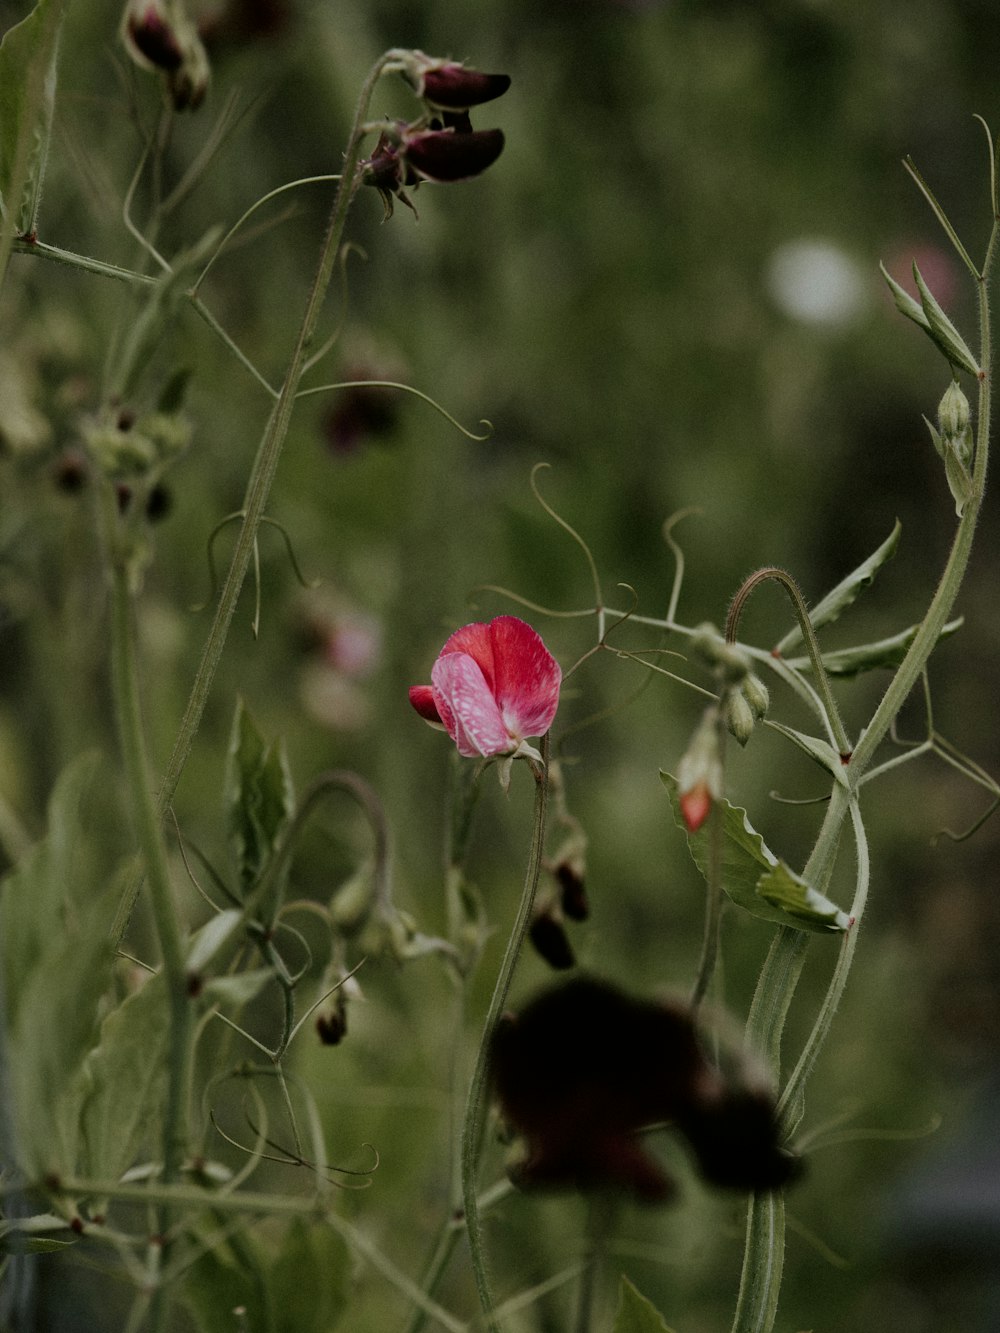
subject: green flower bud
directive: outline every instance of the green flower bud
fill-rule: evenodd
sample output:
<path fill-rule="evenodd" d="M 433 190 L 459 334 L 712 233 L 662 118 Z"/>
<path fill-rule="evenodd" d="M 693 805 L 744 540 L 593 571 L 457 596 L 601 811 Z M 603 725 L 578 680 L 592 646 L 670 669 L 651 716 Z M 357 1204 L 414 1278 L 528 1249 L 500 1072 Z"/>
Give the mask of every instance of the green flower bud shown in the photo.
<path fill-rule="evenodd" d="M 967 398 L 957 381 L 952 380 L 941 399 L 938 409 L 938 423 L 941 434 L 945 437 L 956 437 L 963 433 L 970 424 L 971 416 L 970 406 Z"/>
<path fill-rule="evenodd" d="M 766 715 L 769 708 L 769 692 L 765 684 L 752 670 L 747 675 L 741 686 L 742 693 L 757 720 L 763 719 Z"/>
<path fill-rule="evenodd" d="M 692 652 L 706 664 L 718 670 L 724 683 L 729 684 L 738 684 L 746 675 L 750 668 L 750 662 L 745 652 L 734 644 L 727 643 L 716 627 L 709 622 L 703 622 L 693 633 L 690 642 Z"/>
<path fill-rule="evenodd" d="M 754 712 L 743 693 L 737 690 L 730 690 L 726 695 L 722 705 L 723 718 L 728 729 L 741 746 L 745 746 L 753 732 L 755 724 Z"/>

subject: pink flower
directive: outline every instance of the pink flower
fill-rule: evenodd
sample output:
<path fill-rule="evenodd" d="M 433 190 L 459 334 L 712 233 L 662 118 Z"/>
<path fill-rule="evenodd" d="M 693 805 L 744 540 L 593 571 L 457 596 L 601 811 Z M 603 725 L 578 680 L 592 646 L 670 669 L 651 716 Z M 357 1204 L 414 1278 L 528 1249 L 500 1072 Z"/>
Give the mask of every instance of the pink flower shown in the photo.
<path fill-rule="evenodd" d="M 514 616 L 500 616 L 488 623 L 472 623 L 455 632 L 445 643 L 431 672 L 432 686 L 413 686 L 408 693 L 412 706 L 426 721 L 445 728 L 464 757 L 511 755 L 539 756 L 524 738 L 541 736 L 549 729 L 557 709 L 562 670 L 532 627 Z"/>

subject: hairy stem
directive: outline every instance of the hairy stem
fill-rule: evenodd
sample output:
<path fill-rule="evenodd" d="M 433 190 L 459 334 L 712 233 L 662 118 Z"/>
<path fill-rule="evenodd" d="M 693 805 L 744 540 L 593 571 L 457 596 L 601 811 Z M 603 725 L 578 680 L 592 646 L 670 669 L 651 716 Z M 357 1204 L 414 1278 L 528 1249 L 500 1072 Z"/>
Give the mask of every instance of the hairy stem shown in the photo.
<path fill-rule="evenodd" d="M 462 1191 L 466 1225 L 476 1286 L 489 1333 L 500 1333 L 500 1323 L 496 1316 L 488 1272 L 476 1187 L 476 1180 L 487 1106 L 487 1085 L 489 1054 L 492 1037 L 505 1006 L 511 982 L 532 913 L 544 848 L 548 793 L 549 737 L 546 733 L 541 746 L 542 762 L 540 766 L 532 765 L 536 788 L 532 838 L 520 904 L 501 964 L 480 1042 L 468 1095 L 461 1147 Z"/>

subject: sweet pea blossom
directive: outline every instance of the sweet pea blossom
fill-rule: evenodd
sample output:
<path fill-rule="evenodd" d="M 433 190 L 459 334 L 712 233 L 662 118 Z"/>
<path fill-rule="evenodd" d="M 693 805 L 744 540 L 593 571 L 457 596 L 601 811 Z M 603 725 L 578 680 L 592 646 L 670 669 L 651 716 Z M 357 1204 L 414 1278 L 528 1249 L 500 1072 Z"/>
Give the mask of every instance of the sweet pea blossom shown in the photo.
<path fill-rule="evenodd" d="M 426 721 L 444 728 L 465 757 L 520 756 L 540 758 L 537 751 L 526 743 L 526 738 L 543 735 L 549 728 L 557 708 L 562 671 L 534 629 L 514 616 L 500 616 L 487 623 L 472 623 L 455 632 L 445 643 L 431 671 L 431 686 L 414 686 L 408 691 L 411 704 Z"/>

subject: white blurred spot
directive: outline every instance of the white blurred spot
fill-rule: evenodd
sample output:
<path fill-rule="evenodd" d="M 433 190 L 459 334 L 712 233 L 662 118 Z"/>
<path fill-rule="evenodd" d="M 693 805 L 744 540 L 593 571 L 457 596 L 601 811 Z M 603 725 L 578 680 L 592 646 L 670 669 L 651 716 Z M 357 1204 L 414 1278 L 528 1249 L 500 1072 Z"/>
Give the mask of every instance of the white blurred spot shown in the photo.
<path fill-rule="evenodd" d="M 783 313 L 800 322 L 816 325 L 843 326 L 856 320 L 862 313 L 867 303 L 866 285 L 861 266 L 840 247 L 830 241 L 803 238 L 782 244 L 772 253 L 767 270 L 767 287 L 774 302 Z"/>

